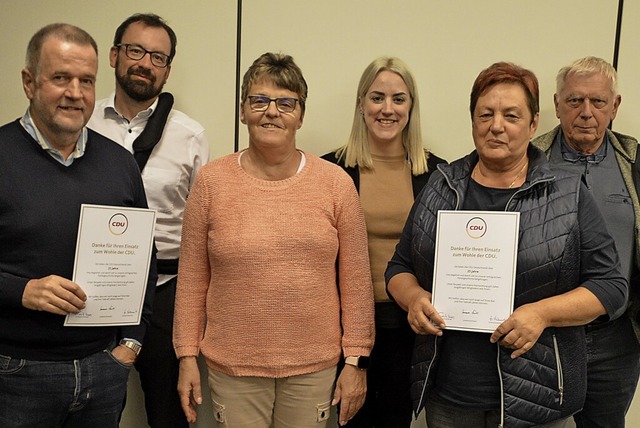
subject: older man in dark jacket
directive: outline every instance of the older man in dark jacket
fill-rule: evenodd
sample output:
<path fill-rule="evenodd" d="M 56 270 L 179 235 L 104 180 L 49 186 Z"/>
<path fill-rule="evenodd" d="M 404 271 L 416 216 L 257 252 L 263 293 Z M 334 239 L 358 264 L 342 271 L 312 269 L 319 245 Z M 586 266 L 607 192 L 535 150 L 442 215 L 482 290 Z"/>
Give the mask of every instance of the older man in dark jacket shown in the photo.
<path fill-rule="evenodd" d="M 582 175 L 604 217 L 608 229 L 615 241 L 623 273 L 629 282 L 631 303 L 622 308 L 623 315 L 614 321 L 606 322 L 597 320 L 586 326 L 588 368 L 586 401 L 583 410 L 574 417 L 578 427 L 624 427 L 625 415 L 632 401 L 640 372 L 640 346 L 632 327 L 634 297 L 638 293 L 636 279 L 640 265 L 640 205 L 637 192 L 638 172 L 636 159 L 638 146 L 637 139 L 607 129 L 617 113 L 622 97 L 617 93 L 616 70 L 601 58 L 585 57 L 560 70 L 557 77 L 557 91 L 553 98 L 560 125 L 548 133 L 536 138 L 533 143 L 544 151 L 553 165 Z"/>

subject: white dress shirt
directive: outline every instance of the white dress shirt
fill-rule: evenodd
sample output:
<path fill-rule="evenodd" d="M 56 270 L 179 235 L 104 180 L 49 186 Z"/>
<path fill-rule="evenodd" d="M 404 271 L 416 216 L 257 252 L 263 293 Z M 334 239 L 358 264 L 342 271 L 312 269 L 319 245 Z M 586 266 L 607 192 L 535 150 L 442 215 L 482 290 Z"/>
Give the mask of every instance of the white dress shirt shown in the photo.
<path fill-rule="evenodd" d="M 178 110 L 172 109 L 168 117 L 161 139 L 154 148 L 142 173 L 145 190 L 149 208 L 157 211 L 156 219 L 155 238 L 158 251 L 158 259 L 178 259 L 181 236 L 183 217 L 187 196 L 199 170 L 209 159 L 209 146 L 203 127 L 197 122 Z M 130 122 L 115 110 L 115 92 L 110 97 L 96 102 L 94 113 L 86 126 L 124 146 L 133 154 L 133 142 L 145 128 L 147 122 L 157 105 L 158 99 L 146 110 L 139 112 Z M 176 275 L 159 275 L 158 285 L 165 283 Z"/>

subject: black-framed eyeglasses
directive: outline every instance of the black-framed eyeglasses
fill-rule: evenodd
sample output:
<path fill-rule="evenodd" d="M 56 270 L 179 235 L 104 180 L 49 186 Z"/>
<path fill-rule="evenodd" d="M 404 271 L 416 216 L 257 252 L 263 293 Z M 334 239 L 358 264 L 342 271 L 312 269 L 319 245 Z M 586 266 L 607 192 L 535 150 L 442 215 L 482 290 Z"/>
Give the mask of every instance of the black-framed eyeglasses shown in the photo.
<path fill-rule="evenodd" d="M 262 112 L 266 111 L 268 109 L 271 102 L 275 102 L 276 107 L 279 112 L 284 113 L 290 113 L 295 110 L 296 104 L 299 100 L 296 98 L 286 97 L 274 98 L 270 98 L 266 96 L 252 95 L 254 96 L 248 96 L 249 104 L 253 111 Z"/>
<path fill-rule="evenodd" d="M 597 153 L 587 155 L 587 154 L 572 151 L 563 146 L 562 149 L 562 154 L 563 160 L 567 161 L 572 163 L 583 162 L 590 164 L 598 164 L 606 158 L 608 145 L 606 143 L 604 146 L 604 150 L 601 150 Z"/>
<path fill-rule="evenodd" d="M 145 49 L 139 45 L 135 44 L 119 44 L 115 47 L 124 47 L 126 56 L 131 59 L 137 61 L 142 59 L 146 54 L 150 54 L 151 63 L 155 66 L 161 68 L 165 68 L 170 64 L 171 60 L 169 56 L 163 53 L 155 51 L 149 51 Z"/>

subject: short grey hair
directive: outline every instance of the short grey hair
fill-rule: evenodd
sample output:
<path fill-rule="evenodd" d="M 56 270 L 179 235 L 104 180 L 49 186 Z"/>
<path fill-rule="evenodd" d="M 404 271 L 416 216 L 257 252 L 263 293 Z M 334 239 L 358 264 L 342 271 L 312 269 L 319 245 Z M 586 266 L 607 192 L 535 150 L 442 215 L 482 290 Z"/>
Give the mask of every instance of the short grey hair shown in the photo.
<path fill-rule="evenodd" d="M 556 93 L 560 94 L 564 88 L 566 82 L 569 77 L 575 75 L 588 76 L 599 72 L 609 80 L 611 89 L 615 98 L 618 94 L 617 73 L 614 67 L 609 63 L 603 59 L 592 56 L 588 56 L 576 60 L 569 65 L 562 68 L 559 71 L 556 78 Z"/>
<path fill-rule="evenodd" d="M 54 23 L 46 26 L 37 31 L 30 40 L 27 48 L 26 57 L 26 67 L 35 77 L 39 71 L 39 64 L 42 47 L 46 40 L 53 37 L 64 41 L 84 46 L 90 45 L 98 56 L 98 48 L 96 43 L 92 36 L 84 30 L 71 24 L 61 23 Z"/>

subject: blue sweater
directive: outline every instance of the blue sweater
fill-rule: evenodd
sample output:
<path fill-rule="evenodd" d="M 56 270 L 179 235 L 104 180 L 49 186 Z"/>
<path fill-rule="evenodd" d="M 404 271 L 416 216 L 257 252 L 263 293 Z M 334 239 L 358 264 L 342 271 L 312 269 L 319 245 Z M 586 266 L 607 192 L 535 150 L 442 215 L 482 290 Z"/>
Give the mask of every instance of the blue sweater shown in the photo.
<path fill-rule="evenodd" d="M 142 341 L 150 317 L 156 279 L 154 254 L 148 282 L 141 323 L 137 326 L 115 327 L 63 327 L 64 316 L 26 309 L 21 302 L 27 281 L 54 274 L 70 279 L 72 275 L 81 203 L 146 208 L 147 204 L 140 173 L 132 155 L 117 144 L 90 130 L 84 156 L 77 159 L 69 166 L 62 165 L 41 148 L 17 120 L 0 128 L 0 354 L 34 360 L 68 360 L 81 358 L 104 349 L 111 343 L 124 337 L 133 338 Z"/>

